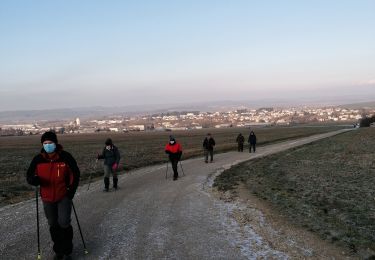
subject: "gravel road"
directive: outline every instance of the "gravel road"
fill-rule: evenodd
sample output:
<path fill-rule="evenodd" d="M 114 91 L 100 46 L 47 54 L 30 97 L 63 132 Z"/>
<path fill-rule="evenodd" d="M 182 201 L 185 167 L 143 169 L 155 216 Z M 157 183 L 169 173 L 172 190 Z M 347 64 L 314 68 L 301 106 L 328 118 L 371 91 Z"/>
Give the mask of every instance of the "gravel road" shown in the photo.
<path fill-rule="evenodd" d="M 246 234 L 240 231 L 239 225 L 231 215 L 234 205 L 215 198 L 211 192 L 212 181 L 217 174 L 235 164 L 251 159 L 282 151 L 340 133 L 347 130 L 333 132 L 261 147 L 258 148 L 257 153 L 246 153 L 230 152 L 215 155 L 213 163 L 205 164 L 202 157 L 181 162 L 186 175 L 173 182 L 171 176 L 171 167 L 169 167 L 169 178 L 165 179 L 166 164 L 142 168 L 120 175 L 118 191 L 102 192 L 102 181 L 92 183 L 88 192 L 86 185 L 79 187 L 74 202 L 83 231 L 89 254 L 85 256 L 75 220 L 73 214 L 74 244 L 73 259 L 255 259 L 260 258 L 289 259 L 288 253 L 275 250 L 272 245 L 250 227 L 247 227 Z M 0 251 L 1 259 L 35 259 L 37 250 L 35 200 L 30 200 L 21 203 L 0 208 Z M 40 212 L 41 226 L 41 243 L 42 259 L 51 259 L 53 255 L 47 224 L 43 212 Z"/>

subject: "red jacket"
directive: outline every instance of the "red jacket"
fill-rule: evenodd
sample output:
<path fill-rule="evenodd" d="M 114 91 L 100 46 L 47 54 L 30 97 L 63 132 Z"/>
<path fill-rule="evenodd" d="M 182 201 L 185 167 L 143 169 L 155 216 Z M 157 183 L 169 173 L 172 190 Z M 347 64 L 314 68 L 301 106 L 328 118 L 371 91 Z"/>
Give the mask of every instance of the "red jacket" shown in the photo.
<path fill-rule="evenodd" d="M 168 154 L 168 152 L 173 153 L 173 154 L 182 152 L 182 148 L 180 144 L 176 142 L 173 144 L 168 143 L 165 147 L 165 150 Z"/>
<path fill-rule="evenodd" d="M 62 150 L 61 146 L 59 146 L 60 149 L 56 151 L 55 155 L 51 158 L 43 151 L 35 157 L 31 163 L 27 173 L 27 179 L 30 184 L 31 180 L 34 175 L 39 176 L 40 182 L 40 192 L 42 200 L 46 202 L 57 202 L 64 198 L 69 192 L 74 194 L 78 186 L 80 172 L 76 162 L 72 156 L 69 153 Z"/>
<path fill-rule="evenodd" d="M 182 153 L 182 149 L 180 144 L 176 142 L 173 144 L 168 143 L 165 147 L 165 152 L 169 155 L 169 159 L 172 160 L 180 160 Z"/>

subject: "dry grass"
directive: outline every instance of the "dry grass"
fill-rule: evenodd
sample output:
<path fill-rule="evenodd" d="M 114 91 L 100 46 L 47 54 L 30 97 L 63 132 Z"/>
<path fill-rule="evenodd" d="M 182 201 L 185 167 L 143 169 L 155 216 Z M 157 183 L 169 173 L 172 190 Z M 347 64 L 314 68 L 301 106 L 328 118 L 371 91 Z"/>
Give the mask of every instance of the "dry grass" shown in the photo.
<path fill-rule="evenodd" d="M 353 254 L 364 258 L 375 256 L 375 148 L 375 129 L 369 128 L 350 132 L 326 139 L 265 158 L 247 162 L 225 172 L 217 179 L 215 185 L 222 190 L 234 189 L 239 182 L 244 182 L 250 192 L 269 202 L 275 208 L 289 217 L 292 222 L 319 234 L 322 238 L 350 249 Z"/>
<path fill-rule="evenodd" d="M 164 147 L 170 134 L 173 134 L 182 145 L 184 150 L 183 159 L 203 155 L 202 146 L 203 139 L 208 131 L 212 133 L 217 143 L 216 152 L 222 152 L 236 149 L 236 145 L 235 140 L 238 133 L 242 132 L 245 136 L 249 134 L 249 129 L 243 129 L 230 128 L 228 129 L 209 129 L 189 131 L 169 132 L 146 132 L 114 133 L 85 134 L 73 135 L 58 135 L 59 142 L 63 145 L 65 150 L 71 153 L 76 159 L 81 171 L 81 181 L 86 182 L 91 173 L 95 177 L 102 175 L 102 170 L 101 163 L 95 164 L 96 154 L 101 152 L 103 148 L 105 139 L 110 136 L 119 148 L 122 156 L 122 163 L 125 170 L 165 162 L 167 158 L 164 152 Z M 0 204 L 11 203 L 17 202 L 24 196 L 29 199 L 32 187 L 27 184 L 25 180 L 25 174 L 31 160 L 41 149 L 40 136 L 23 136 L 19 137 L 0 137 L 0 163 L 1 167 L 0 178 Z M 273 142 L 335 130 L 337 127 L 284 127 L 279 128 L 254 128 L 260 145 Z"/>

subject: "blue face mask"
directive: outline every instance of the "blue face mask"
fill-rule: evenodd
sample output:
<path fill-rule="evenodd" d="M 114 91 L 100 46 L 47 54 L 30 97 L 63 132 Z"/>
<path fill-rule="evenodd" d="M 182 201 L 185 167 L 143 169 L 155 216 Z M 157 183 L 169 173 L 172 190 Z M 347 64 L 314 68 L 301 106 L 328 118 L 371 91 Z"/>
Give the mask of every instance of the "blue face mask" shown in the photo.
<path fill-rule="evenodd" d="M 56 148 L 56 144 L 54 143 L 51 143 L 47 144 L 43 144 L 43 146 L 44 150 L 48 153 L 52 153 L 54 152 Z"/>

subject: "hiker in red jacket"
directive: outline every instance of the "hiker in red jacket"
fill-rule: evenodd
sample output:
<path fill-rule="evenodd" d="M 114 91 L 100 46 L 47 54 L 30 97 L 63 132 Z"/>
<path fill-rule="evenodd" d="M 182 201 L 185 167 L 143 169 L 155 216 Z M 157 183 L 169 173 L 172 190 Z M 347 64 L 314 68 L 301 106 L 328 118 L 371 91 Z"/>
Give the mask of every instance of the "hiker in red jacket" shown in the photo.
<path fill-rule="evenodd" d="M 170 136 L 170 139 L 168 143 L 165 147 L 165 152 L 169 155 L 169 159 L 172 165 L 172 166 L 174 173 L 173 180 L 177 180 L 178 178 L 178 163 L 181 157 L 182 153 L 182 149 L 180 144 L 176 142 L 175 138 L 172 136 Z"/>
<path fill-rule="evenodd" d="M 54 259 L 71 259 L 71 255 L 73 247 L 72 238 L 73 240 L 73 229 L 71 225 L 71 217 L 72 201 L 79 183 L 80 171 L 75 160 L 70 153 L 66 152 L 58 142 L 56 134 L 51 131 L 44 133 L 41 138 L 42 147 L 41 152 L 34 157 L 27 171 L 27 182 L 32 185 L 36 186 L 40 186 L 40 193 L 43 204 L 45 214 L 48 221 L 51 237 L 54 244 L 53 249 L 55 253 Z"/>

